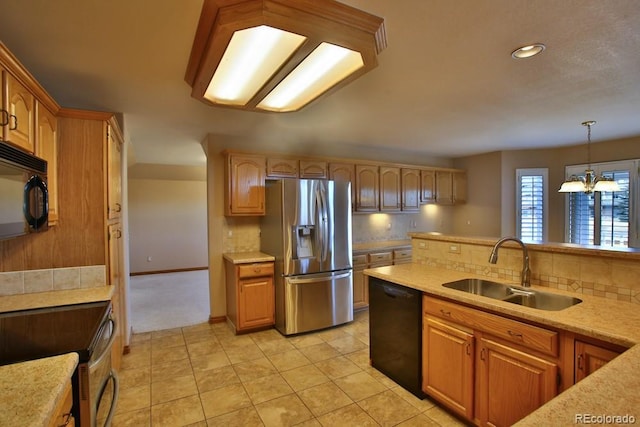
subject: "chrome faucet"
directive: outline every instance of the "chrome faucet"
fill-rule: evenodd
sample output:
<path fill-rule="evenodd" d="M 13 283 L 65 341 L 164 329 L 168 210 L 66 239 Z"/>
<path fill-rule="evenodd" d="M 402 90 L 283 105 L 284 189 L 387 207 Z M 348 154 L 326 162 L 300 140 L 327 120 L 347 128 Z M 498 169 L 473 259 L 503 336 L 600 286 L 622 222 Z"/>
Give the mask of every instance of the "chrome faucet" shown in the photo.
<path fill-rule="evenodd" d="M 497 242 L 494 246 L 491 252 L 489 259 L 489 263 L 496 264 L 498 257 L 498 250 L 500 246 L 504 243 L 508 241 L 512 241 L 518 243 L 522 247 L 523 253 L 523 267 L 521 275 L 521 286 L 526 287 L 530 287 L 530 276 L 529 257 L 527 248 L 525 244 L 519 239 L 515 237 L 504 237 Z"/>

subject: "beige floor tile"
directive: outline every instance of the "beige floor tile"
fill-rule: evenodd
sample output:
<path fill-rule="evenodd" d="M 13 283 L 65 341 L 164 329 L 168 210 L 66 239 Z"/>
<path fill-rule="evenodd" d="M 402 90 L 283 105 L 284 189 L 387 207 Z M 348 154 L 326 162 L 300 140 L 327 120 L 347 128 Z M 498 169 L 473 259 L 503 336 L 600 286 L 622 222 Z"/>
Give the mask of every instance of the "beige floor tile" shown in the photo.
<path fill-rule="evenodd" d="M 268 355 L 286 352 L 290 351 L 295 349 L 294 345 L 290 342 L 283 338 L 284 339 L 275 339 L 264 341 L 257 342 L 258 347 L 262 350 L 264 354 Z"/>
<path fill-rule="evenodd" d="M 370 355 L 368 347 L 364 349 L 353 353 L 346 354 L 345 357 L 346 357 L 362 369 L 370 368 Z"/>
<path fill-rule="evenodd" d="M 200 342 L 219 342 L 219 341 L 214 331 L 210 329 L 205 330 L 199 330 L 187 333 L 183 333 L 186 344 L 192 344 Z"/>
<path fill-rule="evenodd" d="M 148 409 L 150 406 L 150 385 L 141 386 L 120 390 L 116 408 L 116 414 L 143 409 Z"/>
<path fill-rule="evenodd" d="M 400 386 L 397 386 L 390 389 L 397 394 L 410 404 L 415 407 L 422 412 L 423 412 L 433 407 L 436 404 L 428 398 L 421 399 L 417 397 L 407 390 Z"/>
<path fill-rule="evenodd" d="M 192 366 L 188 358 L 165 363 L 156 363 L 151 366 L 151 382 L 164 381 L 176 377 L 188 375 L 192 373 Z"/>
<path fill-rule="evenodd" d="M 318 417 L 318 421 L 324 426 L 340 426 L 377 427 L 380 425 L 361 408 L 356 404 L 349 405 Z"/>
<path fill-rule="evenodd" d="M 227 356 L 233 365 L 235 364 L 263 358 L 264 354 L 257 345 L 252 342 L 249 344 L 238 346 L 232 346 L 225 349 Z M 223 346 L 226 345 L 222 341 Z"/>
<path fill-rule="evenodd" d="M 300 349 L 311 346 L 323 343 L 324 341 L 320 338 L 312 334 L 303 335 L 289 338 L 289 340 L 296 348 Z"/>
<path fill-rule="evenodd" d="M 205 420 L 204 414 L 200 400 L 197 396 L 190 396 L 184 398 L 155 405 L 151 407 L 151 418 L 153 427 L 172 427 L 185 426 Z"/>
<path fill-rule="evenodd" d="M 420 414 L 416 416 L 397 425 L 397 427 L 441 427 L 441 424 L 440 424 L 427 416 L 423 414 Z M 443 424 L 442 426 L 447 426 L 447 424 Z"/>
<path fill-rule="evenodd" d="M 292 394 L 256 405 L 256 409 L 266 427 L 283 427 L 296 425 L 313 418 L 313 415 L 300 399 L 297 395 Z"/>
<path fill-rule="evenodd" d="M 122 359 L 121 370 L 132 369 L 137 369 L 141 367 L 148 366 L 151 364 L 151 351 L 149 347 L 145 349 L 138 349 L 132 350 L 128 355 L 123 355 Z"/>
<path fill-rule="evenodd" d="M 202 341 L 188 344 L 187 348 L 190 358 L 194 358 L 205 357 L 210 354 L 219 352 L 223 350 L 222 345 L 216 340 Z"/>
<path fill-rule="evenodd" d="M 129 388 L 142 386 L 147 385 L 151 382 L 151 366 L 145 366 L 137 369 L 133 368 L 125 370 L 121 370 L 118 374 L 118 377 L 121 389 L 125 389 Z"/>
<path fill-rule="evenodd" d="M 235 347 L 254 346 L 256 345 L 254 341 L 250 335 L 234 335 L 231 331 L 229 335 L 223 334 L 216 332 L 219 341 L 223 346 L 226 350 L 231 349 Z"/>
<path fill-rule="evenodd" d="M 216 417 L 207 419 L 208 427 L 262 427 L 264 424 L 256 410 L 252 407 L 248 407 Z"/>
<path fill-rule="evenodd" d="M 234 384 L 240 384 L 240 380 L 232 366 L 228 365 L 220 368 L 195 372 L 196 380 L 199 392 L 201 393 Z"/>
<path fill-rule="evenodd" d="M 330 381 L 328 377 L 314 365 L 307 365 L 291 370 L 283 372 L 281 374 L 287 382 L 296 392 Z"/>
<path fill-rule="evenodd" d="M 313 362 L 316 362 L 339 356 L 340 354 L 338 351 L 325 342 L 319 344 L 313 345 L 308 347 L 300 348 L 300 351 L 308 358 Z"/>
<path fill-rule="evenodd" d="M 180 328 L 174 328 L 170 329 L 166 329 L 157 331 L 152 331 L 151 334 L 151 338 L 152 340 L 162 338 L 173 335 L 182 335 L 182 329 Z"/>
<path fill-rule="evenodd" d="M 141 410 L 133 411 L 129 412 L 119 413 L 115 415 L 112 421 L 111 427 L 151 427 L 151 415 L 150 408 L 146 408 Z"/>
<path fill-rule="evenodd" d="M 132 347 L 136 344 L 151 340 L 151 332 L 146 332 L 144 333 L 137 333 L 132 335 L 130 339 L 130 343 Z"/>
<path fill-rule="evenodd" d="M 350 335 L 343 330 L 343 328 L 338 327 L 336 328 L 332 328 L 321 331 L 314 333 L 314 335 L 326 342 L 332 341 L 338 339 L 344 338 Z"/>
<path fill-rule="evenodd" d="M 385 386 L 366 372 L 361 371 L 350 375 L 336 379 L 335 382 L 348 396 L 356 402 L 372 396 L 379 393 L 386 391 L 387 387 Z"/>
<path fill-rule="evenodd" d="M 356 352 L 364 349 L 368 349 L 367 345 L 355 337 L 353 336 L 347 336 L 345 337 L 330 341 L 328 343 L 331 347 L 335 348 L 339 353 L 344 355 Z"/>
<path fill-rule="evenodd" d="M 433 406 L 433 407 L 422 413 L 430 419 L 433 420 L 442 426 L 453 427 L 461 427 L 466 426 L 466 424 L 445 410 L 437 406 Z"/>
<path fill-rule="evenodd" d="M 232 365 L 242 382 L 246 382 L 274 374 L 278 372 L 274 365 L 269 360 L 269 359 L 264 356 L 258 359 Z"/>
<path fill-rule="evenodd" d="M 353 403 L 353 402 L 339 387 L 332 382 L 328 382 L 323 384 L 312 387 L 299 392 L 298 395 L 300 398 L 316 417 L 349 405 Z"/>
<path fill-rule="evenodd" d="M 218 352 L 212 353 L 202 357 L 192 358 L 191 362 L 194 372 L 204 371 L 206 370 L 215 369 L 226 366 L 230 366 L 231 362 L 224 351 L 220 351 Z"/>
<path fill-rule="evenodd" d="M 317 367 L 330 378 L 334 379 L 342 377 L 362 371 L 363 370 L 345 357 L 342 356 L 316 362 L 315 365 Z"/>
<path fill-rule="evenodd" d="M 155 382 L 151 384 L 151 404 L 153 405 L 166 402 L 173 400 L 198 394 L 198 389 L 196 385 L 195 379 L 192 374 L 189 375 L 176 377 L 163 381 Z"/>
<path fill-rule="evenodd" d="M 298 367 L 307 365 L 311 364 L 310 360 L 301 352 L 296 349 L 295 349 L 281 353 L 273 354 L 267 356 L 279 372 L 285 371 L 293 369 Z"/>
<path fill-rule="evenodd" d="M 243 382 L 244 387 L 251 400 L 254 405 L 283 396 L 293 393 L 293 391 L 286 381 L 278 374 L 274 374 L 250 381 Z"/>
<path fill-rule="evenodd" d="M 185 345 L 185 341 L 182 334 L 175 334 L 173 335 L 161 336 L 157 338 L 151 339 L 151 347 L 152 351 L 157 349 L 177 347 Z"/>
<path fill-rule="evenodd" d="M 186 345 L 181 345 L 183 346 L 166 348 L 152 349 L 151 354 L 151 361 L 153 365 L 158 364 L 171 362 L 180 360 L 188 358 L 188 354 L 187 350 Z"/>
<path fill-rule="evenodd" d="M 275 329 L 269 329 L 262 331 L 256 332 L 251 334 L 251 337 L 256 344 L 259 344 L 265 342 L 276 340 L 288 340 Z"/>
<path fill-rule="evenodd" d="M 302 422 L 295 425 L 295 427 L 322 427 L 322 424 L 315 418 L 313 418 Z"/>
<path fill-rule="evenodd" d="M 382 425 L 394 425 L 409 419 L 420 414 L 420 411 L 390 390 L 384 392 L 359 401 L 358 404 L 364 410 L 375 420 Z"/>
<path fill-rule="evenodd" d="M 233 384 L 200 394 L 200 399 L 207 419 L 211 418 L 251 406 L 251 401 L 244 388 L 241 384 Z"/>

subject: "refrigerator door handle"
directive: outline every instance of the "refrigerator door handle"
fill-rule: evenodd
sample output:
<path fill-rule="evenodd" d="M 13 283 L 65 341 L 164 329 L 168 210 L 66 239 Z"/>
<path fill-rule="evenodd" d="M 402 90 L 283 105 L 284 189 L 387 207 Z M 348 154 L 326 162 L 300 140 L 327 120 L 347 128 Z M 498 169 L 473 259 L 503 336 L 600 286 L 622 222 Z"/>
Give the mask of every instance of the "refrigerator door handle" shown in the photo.
<path fill-rule="evenodd" d="M 321 236 L 322 244 L 321 242 L 322 252 L 322 261 L 326 260 L 328 256 L 329 244 L 329 230 L 327 220 L 328 222 L 328 208 L 326 196 L 326 188 L 323 182 L 319 187 L 320 211 L 319 209 L 320 216 L 319 220 L 321 227 Z"/>
<path fill-rule="evenodd" d="M 293 284 L 297 284 L 312 283 L 318 282 L 318 278 L 323 278 L 327 279 L 334 280 L 340 279 L 348 277 L 352 274 L 350 271 L 342 273 L 333 275 L 321 275 L 323 276 L 314 275 L 314 277 L 295 278 L 291 277 L 287 279 L 289 283 Z"/>

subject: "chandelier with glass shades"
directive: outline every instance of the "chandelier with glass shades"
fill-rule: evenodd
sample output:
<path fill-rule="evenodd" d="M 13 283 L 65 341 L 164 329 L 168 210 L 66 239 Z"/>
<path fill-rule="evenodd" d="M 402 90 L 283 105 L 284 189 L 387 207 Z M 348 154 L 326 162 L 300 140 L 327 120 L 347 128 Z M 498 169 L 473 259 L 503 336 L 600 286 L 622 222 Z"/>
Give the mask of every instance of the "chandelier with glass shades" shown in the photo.
<path fill-rule="evenodd" d="M 592 120 L 580 123 L 588 128 L 588 143 L 587 147 L 588 151 L 588 167 L 585 171 L 584 177 L 582 176 L 573 175 L 563 183 L 558 191 L 562 193 L 577 192 L 583 192 L 587 194 L 595 192 L 610 192 L 621 191 L 617 183 L 613 178 L 609 178 L 602 175 L 596 175 L 594 171 L 591 167 L 591 127 L 597 122 Z"/>

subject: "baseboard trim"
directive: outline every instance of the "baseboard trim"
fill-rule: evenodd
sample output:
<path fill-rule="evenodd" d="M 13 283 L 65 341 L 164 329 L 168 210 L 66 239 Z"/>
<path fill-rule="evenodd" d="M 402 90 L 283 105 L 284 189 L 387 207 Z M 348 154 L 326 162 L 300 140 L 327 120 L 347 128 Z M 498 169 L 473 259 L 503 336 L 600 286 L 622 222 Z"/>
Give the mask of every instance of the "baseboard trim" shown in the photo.
<path fill-rule="evenodd" d="M 206 270 L 209 268 L 206 266 L 202 267 L 196 267 L 179 269 L 163 270 L 150 271 L 140 272 L 130 272 L 130 276 L 148 275 L 157 274 L 161 274 L 178 272 L 182 272 L 202 270 Z"/>
<path fill-rule="evenodd" d="M 208 322 L 210 324 L 225 323 L 226 321 L 226 316 L 210 316 Z"/>

